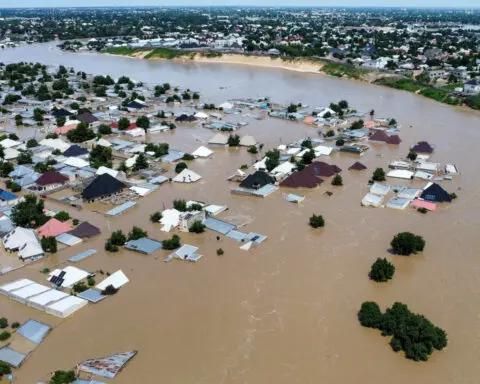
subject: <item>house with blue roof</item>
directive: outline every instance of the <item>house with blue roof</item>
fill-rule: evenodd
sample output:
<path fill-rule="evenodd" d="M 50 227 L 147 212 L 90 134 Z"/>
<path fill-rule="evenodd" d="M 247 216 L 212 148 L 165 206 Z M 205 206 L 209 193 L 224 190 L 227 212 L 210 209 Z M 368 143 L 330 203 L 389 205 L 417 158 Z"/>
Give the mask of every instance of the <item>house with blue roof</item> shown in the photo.
<path fill-rule="evenodd" d="M 6 190 L 2 189 L 0 189 L 0 205 L 3 206 L 12 206 L 17 204 L 18 202 L 18 196 Z"/>

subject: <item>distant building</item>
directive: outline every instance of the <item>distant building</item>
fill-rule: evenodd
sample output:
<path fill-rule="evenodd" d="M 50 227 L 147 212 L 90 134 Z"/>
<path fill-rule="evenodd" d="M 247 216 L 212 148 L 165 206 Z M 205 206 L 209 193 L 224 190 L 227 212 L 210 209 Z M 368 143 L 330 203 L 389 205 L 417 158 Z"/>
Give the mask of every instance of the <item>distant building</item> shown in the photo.
<path fill-rule="evenodd" d="M 185 212 L 180 215 L 179 226 L 180 231 L 187 232 L 189 232 L 189 228 L 192 226 L 194 222 L 199 221 L 203 223 L 205 223 L 204 222 L 206 218 L 205 211 L 201 210 L 203 211 L 197 211 Z"/>
<path fill-rule="evenodd" d="M 464 93 L 471 94 L 479 94 L 480 92 L 480 80 L 470 80 L 464 84 L 463 89 Z"/>

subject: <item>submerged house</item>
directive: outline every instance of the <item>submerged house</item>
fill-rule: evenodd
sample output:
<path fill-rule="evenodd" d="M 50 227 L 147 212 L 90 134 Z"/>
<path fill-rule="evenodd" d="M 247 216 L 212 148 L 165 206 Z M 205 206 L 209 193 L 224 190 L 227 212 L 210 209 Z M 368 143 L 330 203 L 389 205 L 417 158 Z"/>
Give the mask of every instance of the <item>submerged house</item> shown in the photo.
<path fill-rule="evenodd" d="M 303 171 L 294 172 L 280 184 L 281 187 L 296 188 L 315 188 L 323 183 L 323 179 L 322 179 L 306 169 L 301 170 Z"/>
<path fill-rule="evenodd" d="M 125 184 L 107 173 L 98 176 L 83 190 L 82 195 L 84 201 L 92 202 L 98 199 L 109 196 L 114 195 L 122 191 L 126 186 Z"/>
<path fill-rule="evenodd" d="M 433 153 L 434 149 L 434 147 L 427 142 L 425 141 L 420 141 L 415 145 L 411 147 L 411 150 L 416 153 L 424 153 L 429 154 Z"/>
<path fill-rule="evenodd" d="M 43 256 L 44 252 L 37 238 L 33 229 L 30 229 L 18 227 L 11 232 L 4 236 L 3 240 L 3 244 L 5 249 L 10 252 L 18 251 L 19 257 L 23 260 L 25 260 Z"/>
<path fill-rule="evenodd" d="M 62 174 L 56 171 L 47 171 L 40 176 L 35 182 L 35 186 L 32 188 L 38 191 L 50 191 L 59 188 L 68 182 L 69 178 Z"/>
<path fill-rule="evenodd" d="M 63 152 L 63 156 L 68 157 L 82 157 L 80 158 L 88 157 L 89 153 L 87 149 L 83 148 L 76 144 L 70 146 L 67 150 Z"/>
<path fill-rule="evenodd" d="M 365 165 L 359 162 L 355 162 L 355 163 L 351 165 L 348 169 L 351 170 L 362 171 L 360 170 L 365 170 L 368 168 Z"/>
<path fill-rule="evenodd" d="M 331 165 L 324 162 L 312 162 L 311 164 L 307 166 L 304 170 L 316 176 L 325 177 L 330 177 L 335 175 L 341 172 L 343 170 L 342 169 L 335 165 Z"/>
<path fill-rule="evenodd" d="M 238 185 L 242 188 L 251 189 L 259 189 L 269 184 L 274 184 L 276 180 L 271 176 L 267 173 L 263 171 L 258 171 L 248 176 Z"/>
<path fill-rule="evenodd" d="M 438 184 L 436 183 L 431 183 L 424 189 L 421 195 L 421 198 L 427 201 L 434 202 L 451 202 L 452 198 L 450 194 Z"/>
<path fill-rule="evenodd" d="M 179 222 L 179 227 L 180 231 L 187 232 L 189 232 L 190 227 L 192 226 L 194 222 L 199 221 L 203 223 L 205 222 L 206 216 L 206 212 L 202 210 L 203 211 L 194 211 L 184 212 L 180 213 Z"/>

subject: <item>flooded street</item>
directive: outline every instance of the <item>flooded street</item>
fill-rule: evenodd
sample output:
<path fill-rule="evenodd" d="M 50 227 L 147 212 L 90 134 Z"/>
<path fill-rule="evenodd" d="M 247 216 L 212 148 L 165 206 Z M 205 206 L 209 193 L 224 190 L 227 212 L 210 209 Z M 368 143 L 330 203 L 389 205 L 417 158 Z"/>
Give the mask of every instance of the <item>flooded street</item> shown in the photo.
<path fill-rule="evenodd" d="M 145 61 L 109 56 L 65 53 L 47 48 L 53 44 L 41 44 L 0 51 L 0 62 L 36 61 L 49 65 L 63 65 L 94 74 L 124 75 L 150 84 L 167 82 L 200 91 L 204 101 L 219 103 L 234 97 L 271 97 L 274 102 L 298 102 L 318 106 L 345 99 L 360 112 L 374 108 L 377 116 L 394 117 L 401 125 L 401 146 L 370 144 L 371 148 L 360 160 L 369 170 L 356 173 L 347 168 L 360 158 L 342 152 L 319 159 L 342 167 L 343 187 L 332 187 L 328 178 L 317 190 L 280 190 L 264 199 L 231 195 L 230 190 L 235 184 L 225 181 L 241 164 L 250 164 L 262 155 L 249 155 L 245 149 L 216 148 L 211 159 L 193 161 L 189 167 L 203 177 L 194 185 L 166 184 L 138 202 L 137 206 L 117 218 L 108 218 L 85 209 L 81 211 L 69 210 L 73 217 L 91 222 L 102 230 L 101 235 L 27 267 L 0 277 L 1 284 L 25 277 L 45 284 L 41 269 L 64 263 L 70 256 L 95 247 L 99 253 L 77 264 L 84 270 L 113 272 L 121 268 L 131 280 L 119 293 L 98 304 L 90 304 L 64 321 L 0 296 L 1 315 L 20 323 L 31 317 L 55 326 L 51 333 L 16 373 L 17 383 L 28 384 L 47 379 L 50 371 L 73 368 L 80 360 L 131 350 L 139 352 L 113 382 L 119 384 L 168 382 L 177 384 L 259 383 L 393 383 L 475 383 L 480 372 L 477 362 L 480 351 L 480 259 L 477 252 L 480 246 L 480 184 L 477 177 L 480 158 L 480 114 L 453 108 L 409 93 L 326 76 L 278 70 L 216 64 L 185 64 Z M 148 220 L 152 212 L 170 207 L 173 198 L 204 201 L 230 207 L 219 219 L 247 222 L 242 231 L 268 235 L 267 241 L 247 252 L 238 249 L 239 243 L 209 231 L 200 235 L 180 233 L 182 243 L 197 245 L 203 258 L 197 263 L 162 262 L 168 252 L 160 251 L 148 256 L 123 250 L 115 254 L 105 254 L 104 243 L 114 229 L 129 231 L 134 224 L 144 228 L 153 239 L 171 238 Z M 410 146 L 422 139 L 437 145 L 431 161 L 456 163 L 461 175 L 441 184 L 460 198 L 424 216 L 411 209 L 404 210 L 361 208 L 360 201 L 368 190 L 367 182 L 376 166 L 387 168 L 388 161 L 406 155 Z M 427 363 L 415 363 L 394 352 L 378 331 L 361 327 L 356 316 L 363 301 L 376 301 L 384 308 L 400 300 L 414 312 L 421 313 L 448 333 L 449 345 L 443 352 L 434 352 Z M 308 135 L 317 137 L 316 129 L 297 123 L 269 118 L 259 121 L 250 118 L 249 125 L 238 130 L 239 135 L 251 134 L 268 149 Z M 151 135 L 151 141 L 168 142 L 171 148 L 190 151 L 214 135 L 208 129 L 179 126 L 173 132 Z M 410 257 L 388 256 L 387 249 L 394 234 L 407 230 L 425 237 L 425 252 Z M 368 270 L 377 257 L 388 257 L 396 267 L 395 278 L 388 283 L 376 284 L 368 279 Z M 324 215 L 326 228 L 312 231 L 307 222 L 312 213 Z M 301 205 L 287 203 L 281 195 L 292 192 L 307 196 Z M 425 182 L 388 179 L 389 184 L 423 186 Z M 222 247 L 226 254 L 217 257 L 216 249 Z M 64 208 L 48 201 L 47 208 Z M 331 198 L 324 191 L 333 191 Z"/>

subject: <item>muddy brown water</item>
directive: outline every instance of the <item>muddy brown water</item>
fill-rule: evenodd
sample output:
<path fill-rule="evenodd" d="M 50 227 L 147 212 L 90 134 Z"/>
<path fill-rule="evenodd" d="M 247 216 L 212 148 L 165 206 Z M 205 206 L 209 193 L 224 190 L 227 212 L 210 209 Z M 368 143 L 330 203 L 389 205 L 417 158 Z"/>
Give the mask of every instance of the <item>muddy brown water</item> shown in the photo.
<path fill-rule="evenodd" d="M 474 383 L 480 372 L 477 362 L 480 350 L 479 321 L 480 309 L 479 208 L 480 186 L 477 179 L 480 135 L 479 114 L 446 106 L 407 93 L 318 75 L 236 66 L 160 63 L 113 57 L 62 53 L 43 44 L 0 51 L 0 61 L 9 62 L 24 60 L 72 66 L 93 73 L 125 74 L 142 81 L 166 81 L 199 90 L 210 101 L 219 102 L 232 97 L 269 96 L 280 102 L 300 101 L 314 106 L 346 98 L 358 110 L 376 109 L 378 116 L 393 116 L 401 123 L 401 146 L 372 145 L 372 149 L 360 159 L 370 170 L 356 173 L 346 170 L 359 157 L 338 153 L 326 160 L 343 168 L 344 187 L 333 187 L 328 180 L 316 190 L 289 191 L 281 189 L 265 199 L 234 196 L 226 179 L 238 166 L 256 159 L 244 150 L 216 149 L 212 159 L 196 160 L 189 166 L 204 178 L 193 185 L 168 184 L 138 201 L 139 205 L 120 217 L 108 219 L 87 209 L 69 212 L 100 227 L 103 235 L 0 278 L 0 284 L 24 277 L 45 283 L 41 268 L 54 266 L 85 249 L 96 248 L 100 252 L 76 265 L 87 270 L 113 272 L 121 268 L 131 280 L 118 294 L 98 304 L 85 307 L 64 321 L 0 297 L 1 315 L 17 322 L 31 317 L 55 326 L 53 331 L 15 374 L 18 383 L 33 383 L 57 369 L 69 369 L 82 359 L 107 355 L 121 351 L 138 350 L 138 354 L 113 382 L 120 384 L 133 383 L 296 383 Z M 125 251 L 107 255 L 103 250 L 105 239 L 115 229 L 129 230 L 134 224 L 145 228 L 152 238 L 163 239 L 172 234 L 164 234 L 148 218 L 152 212 L 171 206 L 172 198 L 193 199 L 228 205 L 229 211 L 218 217 L 249 222 L 242 230 L 268 235 L 268 241 L 246 253 L 231 238 L 218 240 L 211 230 L 201 235 L 181 234 L 182 242 L 197 245 L 204 257 L 197 263 L 163 262 L 166 251 L 147 256 Z M 446 189 L 460 196 L 452 205 L 442 205 L 436 212 L 422 215 L 410 209 L 403 211 L 361 208 L 360 202 L 373 169 L 407 153 L 409 146 L 423 138 L 435 144 L 434 162 L 454 162 L 462 173 L 451 182 L 442 182 Z M 393 352 L 379 332 L 360 327 L 356 315 L 362 301 L 374 300 L 384 307 L 396 301 L 405 302 L 413 311 L 422 313 L 448 332 L 449 348 L 433 354 L 428 363 L 414 363 Z M 270 119 L 259 121 L 251 119 L 249 125 L 241 129 L 240 134 L 250 133 L 269 148 L 306 135 L 316 135 L 315 130 L 299 124 Z M 387 248 L 394 233 L 407 230 L 423 235 L 427 243 L 424 253 L 408 258 L 388 255 Z M 152 141 L 166 141 L 174 148 L 192 150 L 213 134 L 205 129 L 179 126 L 173 133 L 152 135 Z M 380 285 L 368 280 L 367 274 L 374 259 L 387 256 L 397 267 L 393 281 Z M 306 224 L 311 213 L 324 214 L 326 228 L 312 231 Z M 281 194 L 288 192 L 305 194 L 305 203 L 297 205 L 286 202 Z M 421 186 L 425 183 L 389 180 L 393 184 Z M 220 258 L 215 251 L 220 247 L 226 251 Z M 330 198 L 323 194 L 327 190 L 335 193 Z M 60 208 L 49 201 L 47 208 Z"/>

